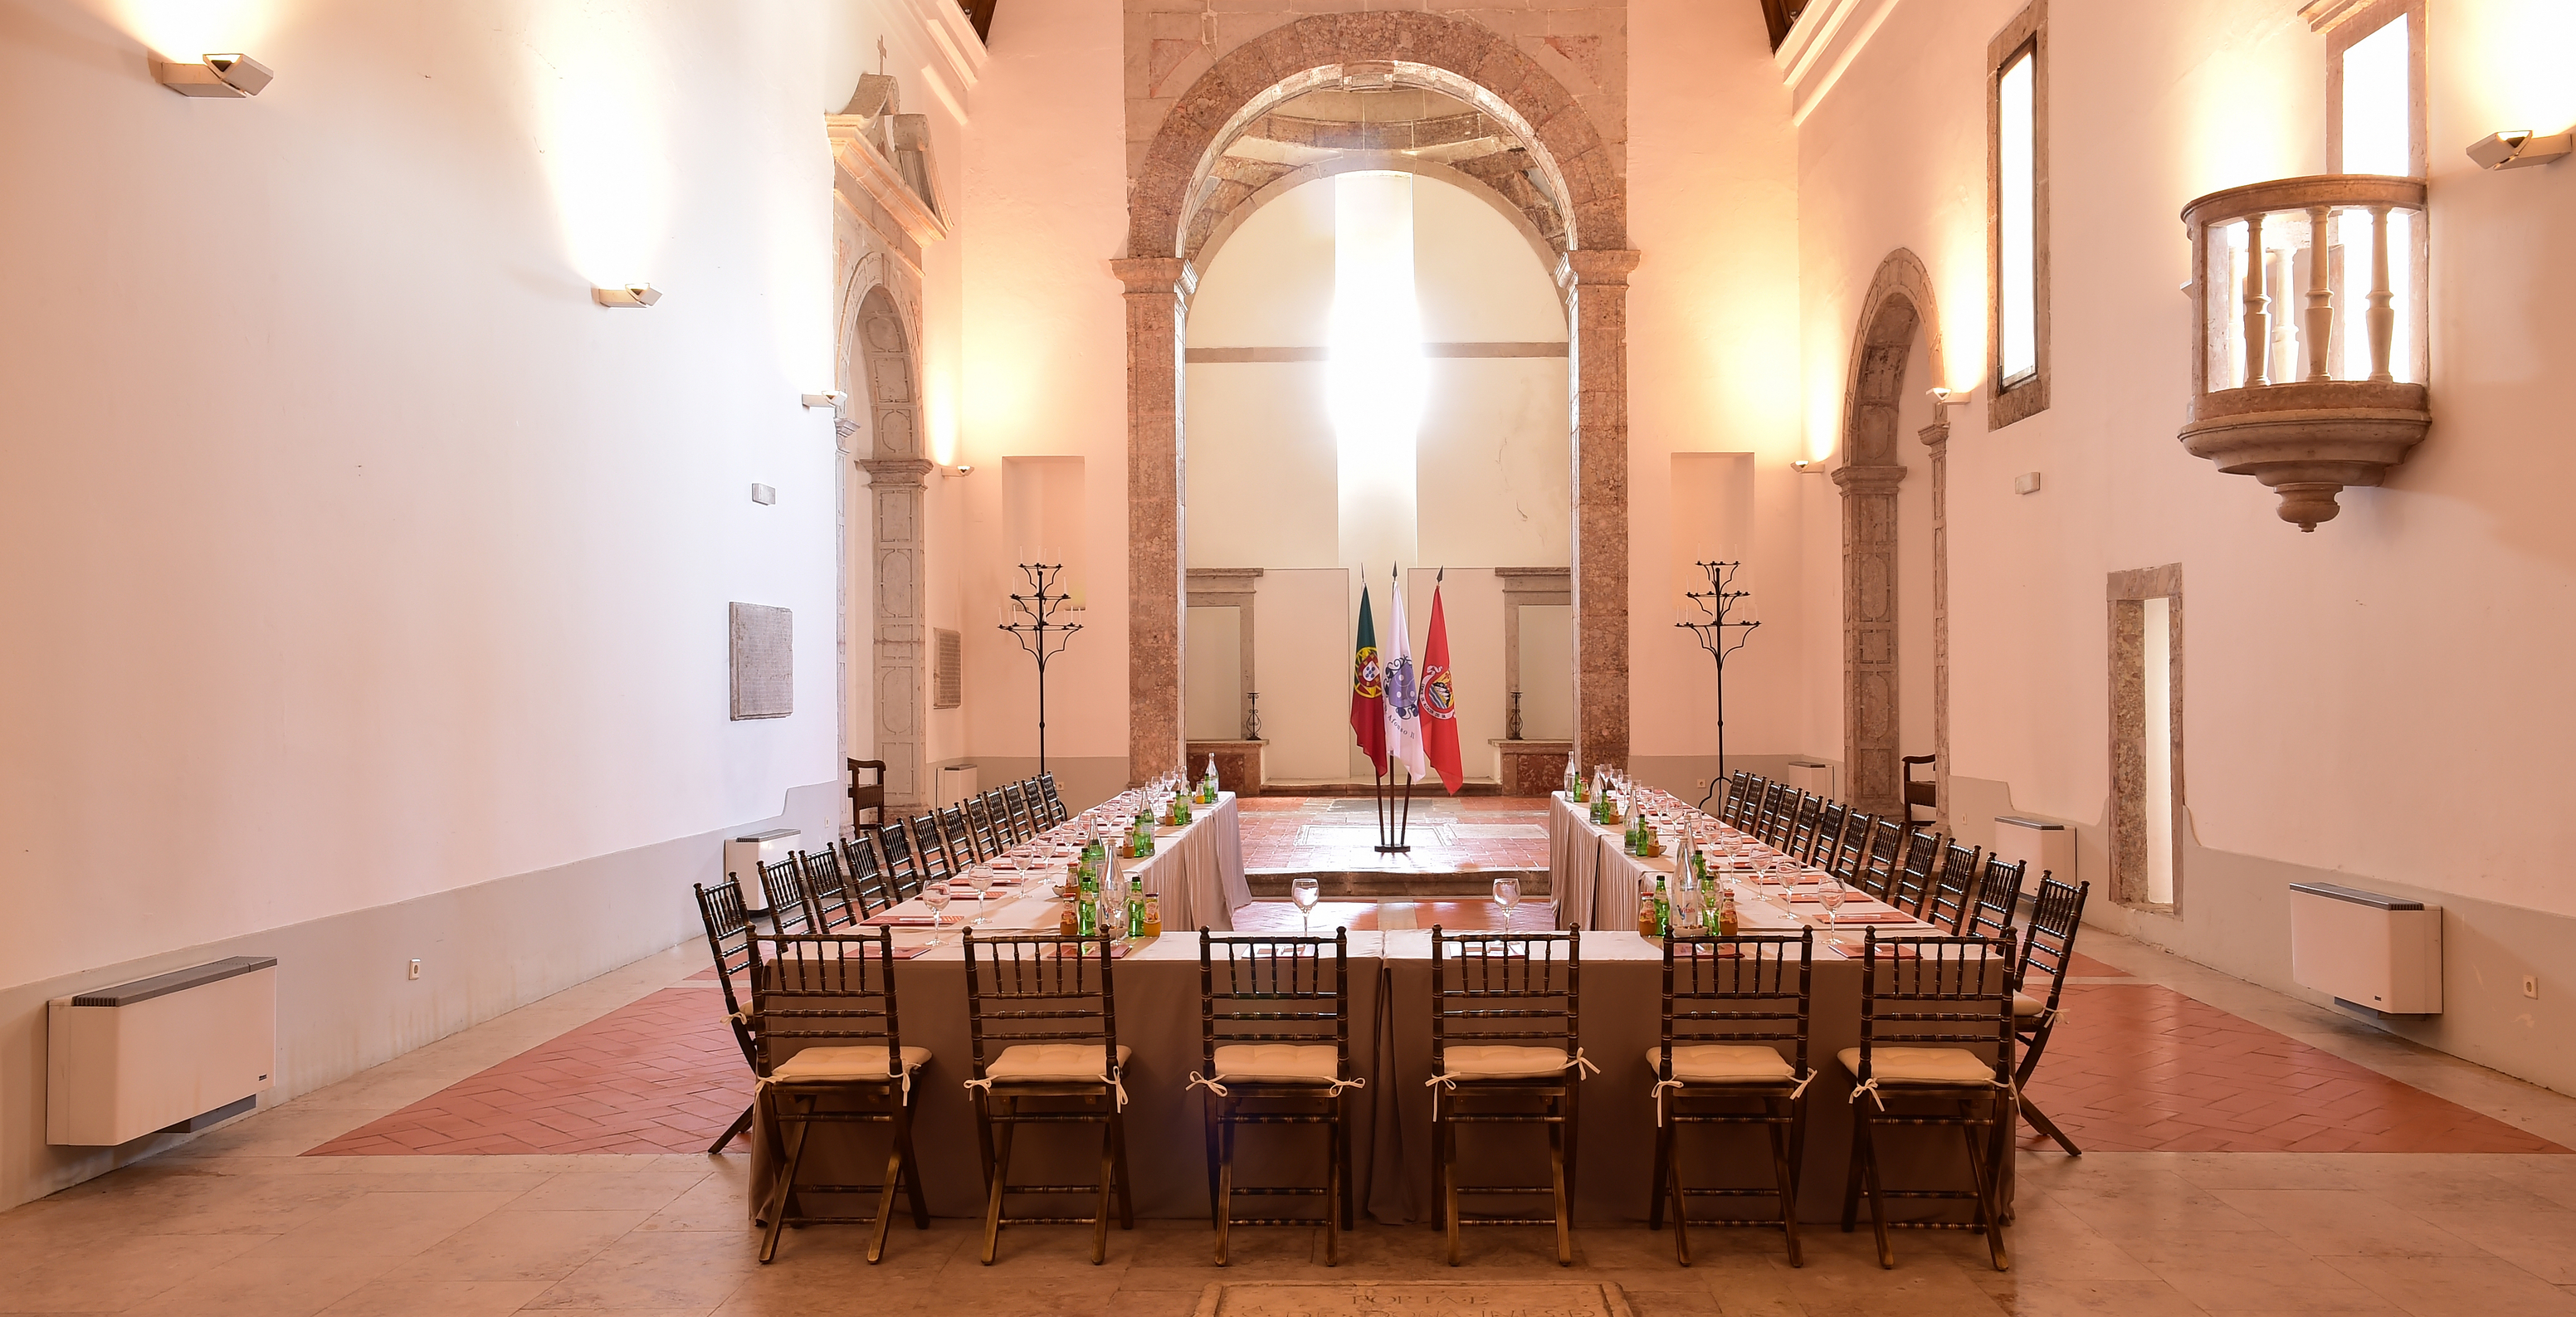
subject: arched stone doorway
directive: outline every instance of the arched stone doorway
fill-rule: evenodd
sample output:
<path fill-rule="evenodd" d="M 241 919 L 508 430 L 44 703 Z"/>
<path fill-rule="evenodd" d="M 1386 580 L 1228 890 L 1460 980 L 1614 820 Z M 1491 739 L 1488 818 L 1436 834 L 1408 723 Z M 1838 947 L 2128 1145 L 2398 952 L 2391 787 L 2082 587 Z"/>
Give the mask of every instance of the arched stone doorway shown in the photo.
<path fill-rule="evenodd" d="M 1907 472 L 1900 453 L 1899 408 L 1907 387 L 1907 364 L 1920 336 L 1930 379 L 1915 384 L 1928 389 L 1947 379 L 1937 309 L 1928 274 L 1918 256 L 1900 247 L 1883 260 L 1864 299 L 1853 344 L 1841 449 L 1843 462 L 1832 475 L 1843 496 L 1843 712 L 1846 768 L 1853 807 L 1875 814 L 1900 816 L 1904 810 L 1898 691 L 1898 488 Z M 1946 415 L 1936 408 L 1933 423 L 1917 435 L 1930 450 L 1932 483 L 1932 689 L 1936 795 L 1943 818 L 1947 817 L 1949 762 L 1946 621 Z"/>
<path fill-rule="evenodd" d="M 1216 162 L 1247 125 L 1292 98 L 1325 86 L 1427 87 L 1464 101 L 1508 132 L 1530 163 L 1516 185 L 1498 178 L 1483 181 L 1517 209 L 1547 238 L 1568 308 L 1573 463 L 1572 574 L 1577 638 L 1574 739 L 1584 762 L 1625 763 L 1629 741 L 1627 463 L 1624 295 L 1639 254 L 1626 248 L 1624 169 L 1602 133 L 1561 84 L 1507 38 L 1472 22 L 1421 12 L 1314 15 L 1275 27 L 1215 59 L 1166 116 L 1131 180 L 1128 256 L 1112 263 L 1127 292 L 1130 777 L 1135 782 L 1181 766 L 1184 728 L 1180 644 L 1184 603 L 1182 382 L 1186 316 L 1201 247 L 1261 189 L 1219 176 Z"/>

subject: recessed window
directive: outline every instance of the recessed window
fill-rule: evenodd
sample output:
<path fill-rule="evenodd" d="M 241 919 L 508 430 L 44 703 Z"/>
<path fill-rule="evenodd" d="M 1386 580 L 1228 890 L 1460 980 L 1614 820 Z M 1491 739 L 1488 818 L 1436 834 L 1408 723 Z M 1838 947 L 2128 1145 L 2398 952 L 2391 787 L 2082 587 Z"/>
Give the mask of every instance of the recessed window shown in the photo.
<path fill-rule="evenodd" d="M 1989 47 L 1989 203 L 1990 223 L 1989 428 L 1999 428 L 2046 409 L 2049 354 L 2048 245 L 2047 51 L 2044 3 L 2034 3 L 1994 38 Z"/>
<path fill-rule="evenodd" d="M 2420 0 L 2378 0 L 2337 10 L 2326 20 L 2328 160 L 2330 172 L 2418 177 L 2425 175 L 2425 135 L 2423 117 L 2423 20 Z"/>

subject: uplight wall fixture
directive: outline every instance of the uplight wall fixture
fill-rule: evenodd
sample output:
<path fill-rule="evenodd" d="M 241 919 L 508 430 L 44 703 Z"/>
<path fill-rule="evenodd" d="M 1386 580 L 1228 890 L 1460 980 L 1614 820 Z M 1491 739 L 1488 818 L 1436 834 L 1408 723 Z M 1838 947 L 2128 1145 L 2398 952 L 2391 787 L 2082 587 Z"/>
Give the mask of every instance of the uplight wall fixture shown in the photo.
<path fill-rule="evenodd" d="M 661 299 L 662 293 L 648 282 L 631 284 L 616 288 L 594 287 L 593 292 L 594 301 L 603 307 L 640 309 L 652 306 Z"/>
<path fill-rule="evenodd" d="M 837 391 L 810 393 L 801 395 L 801 403 L 806 409 L 829 408 L 837 411 L 846 400 L 846 394 Z"/>
<path fill-rule="evenodd" d="M 961 464 L 953 466 L 942 465 L 937 468 L 943 478 L 961 478 L 971 475 L 975 468 L 970 464 Z"/>
<path fill-rule="evenodd" d="M 256 95 L 273 80 L 274 71 L 250 56 L 239 53 L 208 53 L 195 63 L 154 59 L 152 65 L 155 79 L 178 94 L 195 97 L 224 98 L 247 98 Z"/>
<path fill-rule="evenodd" d="M 2466 148 L 2466 154 L 2484 170 L 2493 171 L 2544 164 L 2576 151 L 2576 130 L 2545 137 L 2535 137 L 2528 128 L 2496 132 Z"/>
<path fill-rule="evenodd" d="M 1936 387 L 1928 390 L 1935 411 L 1936 423 L 1947 425 L 1949 421 L 1948 408 L 1965 405 L 1973 391 Z"/>

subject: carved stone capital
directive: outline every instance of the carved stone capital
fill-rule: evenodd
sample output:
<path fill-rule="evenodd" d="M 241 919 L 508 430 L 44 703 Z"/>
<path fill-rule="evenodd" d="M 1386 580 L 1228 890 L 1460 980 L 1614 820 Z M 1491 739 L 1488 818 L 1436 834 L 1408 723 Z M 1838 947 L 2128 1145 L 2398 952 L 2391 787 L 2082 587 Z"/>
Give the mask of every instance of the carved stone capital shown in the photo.
<path fill-rule="evenodd" d="M 1583 286 L 1607 286 L 1624 287 L 1642 259 L 1642 251 L 1634 250 L 1575 249 L 1564 253 L 1560 258 L 1556 276 L 1560 288 Z"/>
<path fill-rule="evenodd" d="M 1944 420 L 1927 426 L 1918 432 L 1918 440 L 1937 455 L 1943 452 L 1950 437 L 1950 425 Z"/>
<path fill-rule="evenodd" d="M 1129 296 L 1150 295 L 1176 296 L 1185 300 L 1194 295 L 1199 274 L 1189 261 L 1175 257 L 1116 258 L 1109 262 L 1113 273 L 1120 279 Z"/>
<path fill-rule="evenodd" d="M 1906 468 L 1896 465 L 1868 464 L 1853 464 L 1839 467 L 1830 476 L 1847 497 L 1874 494 L 1893 495 L 1906 475 Z"/>
<path fill-rule="evenodd" d="M 938 465 L 922 458 L 870 458 L 858 460 L 857 465 L 870 476 L 872 484 L 880 486 L 901 485 L 926 486 L 928 474 Z"/>

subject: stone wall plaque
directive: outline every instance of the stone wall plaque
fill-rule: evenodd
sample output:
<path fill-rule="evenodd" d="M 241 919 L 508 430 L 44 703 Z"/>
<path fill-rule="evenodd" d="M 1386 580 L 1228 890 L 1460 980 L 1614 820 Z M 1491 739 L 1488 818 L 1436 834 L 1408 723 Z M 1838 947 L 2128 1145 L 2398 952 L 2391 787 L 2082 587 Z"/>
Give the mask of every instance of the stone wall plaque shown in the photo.
<path fill-rule="evenodd" d="M 731 719 L 738 720 L 785 717 L 792 715 L 791 609 L 735 602 L 730 603 Z"/>
<path fill-rule="evenodd" d="M 1195 1317 L 1456 1317 L 1633 1317 L 1618 1285 L 1610 1282 L 1564 1283 L 1489 1281 L 1410 1283 L 1348 1282 L 1254 1282 L 1210 1284 L 1203 1294 Z"/>

